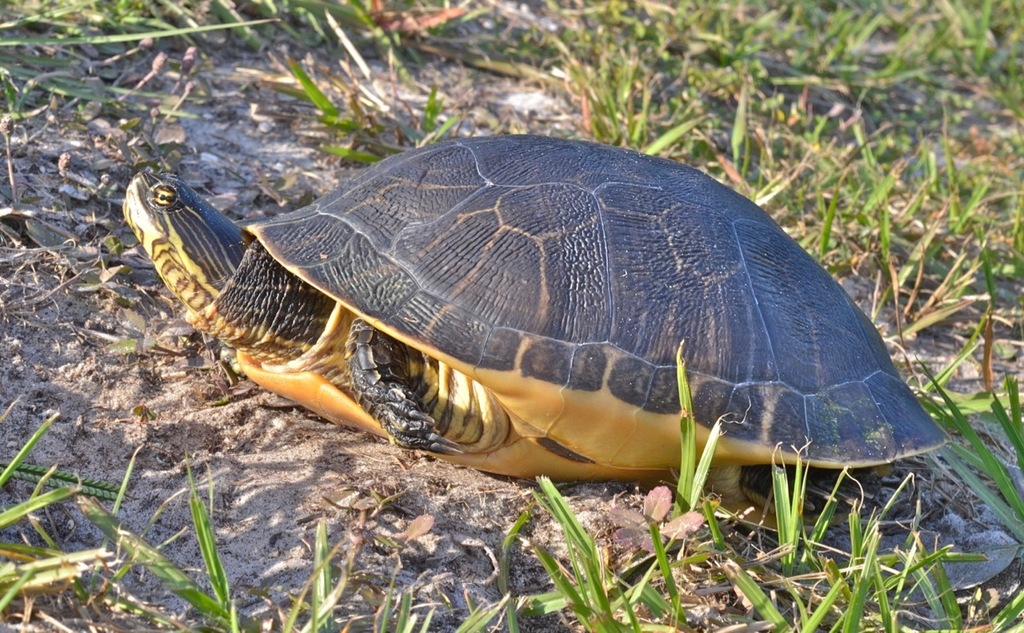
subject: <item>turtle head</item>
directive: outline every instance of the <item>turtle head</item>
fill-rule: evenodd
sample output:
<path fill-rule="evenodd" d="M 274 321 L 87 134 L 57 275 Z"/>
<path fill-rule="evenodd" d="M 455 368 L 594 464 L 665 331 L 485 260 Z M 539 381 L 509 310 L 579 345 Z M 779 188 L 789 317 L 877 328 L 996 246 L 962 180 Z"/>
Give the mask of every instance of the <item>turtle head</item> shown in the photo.
<path fill-rule="evenodd" d="M 193 312 L 199 312 L 214 301 L 232 276 L 241 261 L 246 245 L 241 229 L 215 209 L 179 178 L 166 174 L 138 173 L 127 188 L 123 210 L 127 221 L 153 262 L 158 273 L 169 289 Z"/>

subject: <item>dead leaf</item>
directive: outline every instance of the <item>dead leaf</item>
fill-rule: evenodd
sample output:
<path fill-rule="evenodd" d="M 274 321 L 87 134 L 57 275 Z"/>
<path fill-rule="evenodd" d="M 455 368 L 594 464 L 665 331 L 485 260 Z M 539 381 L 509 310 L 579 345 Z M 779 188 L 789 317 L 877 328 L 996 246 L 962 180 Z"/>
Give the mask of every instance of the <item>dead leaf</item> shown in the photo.
<path fill-rule="evenodd" d="M 433 516 L 428 514 L 424 514 L 416 517 L 410 522 L 404 531 L 394 536 L 394 539 L 405 543 L 409 543 L 417 539 L 430 532 L 434 524 L 435 520 Z"/>

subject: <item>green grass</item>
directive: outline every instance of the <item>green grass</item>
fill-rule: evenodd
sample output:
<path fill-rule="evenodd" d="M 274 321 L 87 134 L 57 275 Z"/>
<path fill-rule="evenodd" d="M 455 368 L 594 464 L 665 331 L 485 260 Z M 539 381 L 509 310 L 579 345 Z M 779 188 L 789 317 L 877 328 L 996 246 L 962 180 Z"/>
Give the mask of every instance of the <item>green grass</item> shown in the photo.
<path fill-rule="evenodd" d="M 1019 390 L 1024 274 L 1024 4 L 1011 0 L 880 3 L 706 3 L 674 10 L 669 3 L 595 3 L 568 10 L 550 2 L 545 12 L 562 28 L 555 31 L 476 8 L 409 34 L 382 29 L 367 4 L 288 0 L 253 3 L 241 13 L 227 2 L 204 5 L 83 0 L 66 4 L 0 3 L 0 108 L 15 121 L 38 120 L 54 108 L 83 126 L 98 116 L 115 121 L 128 138 L 146 140 L 152 104 L 165 122 L 189 115 L 189 104 L 218 99 L 203 88 L 168 96 L 119 81 L 120 68 L 152 59 L 140 42 L 155 37 L 173 53 L 164 69 L 195 78 L 179 51 L 194 44 L 203 56 L 226 41 L 269 59 L 274 43 L 287 42 L 293 54 L 265 84 L 299 103 L 324 152 L 357 164 L 458 133 L 468 122 L 495 133 L 517 128 L 496 116 L 474 121 L 472 113 L 453 110 L 446 86 L 418 84 L 415 72 L 435 55 L 546 91 L 570 104 L 564 134 L 630 147 L 697 165 L 758 202 L 834 274 L 858 279 L 853 285 L 897 348 L 922 349 L 930 339 L 948 351 L 925 371 L 905 357 L 896 357 L 935 418 L 951 431 L 953 445 L 928 461 L 934 473 L 992 512 L 1003 530 L 1024 543 L 1020 473 L 1024 466 L 1024 441 Z M 780 532 L 752 537 L 714 514 L 714 502 L 699 493 L 707 464 L 688 450 L 676 492 L 650 492 L 643 506 L 616 513 L 619 539 L 587 529 L 573 511 L 573 498 L 542 480 L 533 508 L 510 525 L 499 560 L 501 601 L 476 607 L 460 630 L 485 630 L 499 622 L 514 632 L 532 618 L 556 612 L 586 631 L 651 631 L 690 626 L 696 589 L 723 586 L 733 597 L 708 626 L 744 625 L 806 631 L 1005 629 L 1021 625 L 1024 601 L 1020 594 L 988 611 L 960 607 L 940 564 L 966 557 L 926 543 L 916 523 L 896 551 L 881 546 L 889 506 L 848 511 L 849 550 L 836 553 L 823 544 L 829 516 L 809 524 L 801 514 L 801 470 L 793 483 L 779 469 L 774 493 Z M 182 626 L 176 615 L 116 590 L 129 570 L 143 566 L 192 607 L 191 623 L 212 630 L 343 631 L 346 624 L 383 631 L 429 630 L 434 612 L 392 581 L 376 611 L 355 623 L 337 621 L 331 610 L 359 591 L 357 549 L 333 546 L 323 523 L 316 530 L 309 581 L 291 590 L 291 607 L 260 622 L 238 616 L 237 593 L 218 556 L 210 502 L 190 486 L 189 504 L 204 568 L 183 570 L 142 535 L 125 530 L 117 512 L 132 473 L 110 473 L 120 487 L 25 463 L 47 423 L 3 467 L 0 484 L 15 476 L 40 482 L 31 493 L 0 513 L 0 530 L 25 529 L 46 546 L 0 541 L 0 613 L 11 614 L 31 595 L 63 593 L 82 603 L 101 603 L 157 626 Z M 511 591 L 515 549 L 541 513 L 562 529 L 565 552 L 530 549 L 552 580 L 546 592 L 518 596 Z M 33 515 L 72 498 L 109 541 L 85 552 L 63 552 Z M 6 183 L 0 187 L 0 230 L 18 221 L 41 247 L 62 242 L 65 236 L 18 205 L 33 203 L 33 192 L 18 192 Z M 152 143 L 130 144 L 110 137 L 128 165 L 175 169 L 181 149 Z M 68 261 L 79 282 L 119 296 L 119 268 Z M 377 81 L 369 56 L 424 106 L 396 103 L 387 82 Z M 393 11 L 427 16 L 438 4 L 388 3 Z M 496 21 L 496 31 L 472 28 L 483 17 Z M 329 49 L 332 61 L 305 55 Z M 119 249 L 112 232 L 104 249 Z M 92 64 L 84 82 L 79 67 Z"/>

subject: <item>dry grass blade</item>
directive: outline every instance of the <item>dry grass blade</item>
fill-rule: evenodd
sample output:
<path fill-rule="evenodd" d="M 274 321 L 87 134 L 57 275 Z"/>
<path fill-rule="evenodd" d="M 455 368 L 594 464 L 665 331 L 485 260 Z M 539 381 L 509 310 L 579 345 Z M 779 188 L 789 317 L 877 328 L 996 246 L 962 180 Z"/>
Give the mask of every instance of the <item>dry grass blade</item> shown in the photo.
<path fill-rule="evenodd" d="M 497 74 L 555 85 L 561 84 L 561 80 L 556 76 L 530 65 L 519 63 L 489 54 L 458 49 L 442 44 L 434 42 L 412 42 L 410 45 L 423 52 L 458 61 L 469 66 Z"/>
<path fill-rule="evenodd" d="M 18 46 L 54 46 L 101 45 L 128 42 L 135 42 L 145 39 L 172 38 L 206 32 L 255 26 L 272 22 L 272 20 L 256 20 L 235 24 L 217 24 L 184 28 L 163 29 L 141 33 L 134 33 L 103 35 L 93 35 L 82 37 L 58 37 L 54 38 L 38 37 L 8 37 L 0 40 L 0 48 Z"/>

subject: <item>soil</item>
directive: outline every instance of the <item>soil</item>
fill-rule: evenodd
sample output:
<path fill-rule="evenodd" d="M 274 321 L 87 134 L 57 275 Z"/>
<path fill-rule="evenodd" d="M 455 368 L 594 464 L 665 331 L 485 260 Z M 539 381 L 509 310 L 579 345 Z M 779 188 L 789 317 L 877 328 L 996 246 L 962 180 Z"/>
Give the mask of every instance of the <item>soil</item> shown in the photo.
<path fill-rule="evenodd" d="M 137 168 L 170 166 L 233 218 L 252 218 L 292 209 L 342 182 L 352 170 L 319 149 L 326 132 L 308 128 L 315 117 L 306 104 L 273 89 L 282 50 L 250 55 L 236 47 L 207 45 L 196 70 L 184 78 L 169 64 L 118 109 L 72 98 L 16 123 L 9 145 L 18 202 L 0 210 L 0 407 L 11 407 L 3 424 L 0 459 L 9 460 L 50 415 L 59 416 L 27 461 L 95 479 L 119 482 L 134 458 L 127 497 L 118 515 L 127 528 L 162 546 L 163 554 L 190 573 L 203 568 L 188 504 L 188 477 L 191 470 L 205 499 L 210 479 L 218 546 L 243 615 L 263 616 L 288 607 L 287 594 L 296 592 L 312 573 L 312 545 L 317 522 L 325 521 L 330 541 L 355 556 L 354 590 L 341 606 L 365 628 L 389 585 L 413 595 L 422 618 L 427 607 L 436 608 L 432 630 L 451 630 L 477 606 L 496 604 L 503 596 L 498 567 L 504 538 L 522 512 L 532 517 L 509 551 L 512 572 L 508 589 L 518 596 L 552 589 L 531 548 L 563 552 L 563 537 L 550 517 L 534 503 L 533 483 L 497 478 L 452 465 L 322 421 L 233 375 L 221 360 L 219 346 L 183 323 L 181 307 L 163 287 L 123 221 L 121 206 L 125 186 Z M 404 95 L 380 81 L 391 108 L 420 111 L 433 84 L 445 98 L 445 110 L 462 116 L 461 134 L 525 131 L 571 134 L 566 123 L 576 108 L 564 97 L 527 84 L 437 61 L 413 68 L 416 90 Z M 929 513 L 940 543 L 963 543 L 967 551 L 988 551 L 993 543 L 1016 546 L 959 488 L 939 494 L 928 484 L 922 486 L 925 501 L 949 510 Z M 565 486 L 572 507 L 605 547 L 611 547 L 612 507 L 641 508 L 643 491 L 629 482 Z M 40 514 L 37 519 L 65 552 L 100 546 L 103 535 L 69 503 Z M 124 587 L 149 603 L 165 605 L 190 624 L 189 609 L 149 573 L 136 566 Z M 918 337 L 909 352 L 936 370 L 957 346 L 947 337 Z M 145 77 L 157 52 L 144 49 L 116 63 L 125 86 Z M 1019 565 L 1011 555 L 1002 574 L 979 572 L 1004 595 L 1019 590 Z M 0 489 L 0 505 L 27 499 L 32 484 L 16 481 Z M 571 627 L 557 616 L 526 620 L 528 631 Z M 0 533 L 0 541 L 40 540 L 23 525 Z M 704 615 L 737 605 L 735 600 L 704 599 Z M 426 516 L 434 521 L 428 532 L 407 538 L 415 519 Z M 935 478 L 933 461 L 913 461 L 925 483 Z M 100 615 L 61 614 L 72 629 Z M 852 279 L 849 288 L 870 290 L 872 282 Z M 157 107 L 178 107 L 182 116 L 162 115 Z M 710 576 L 696 585 L 728 588 Z M 178 62 L 186 51 L 161 45 Z M 1022 375 L 1020 362 L 1001 370 Z M 959 377 L 969 387 L 971 363 Z M 388 69 L 371 58 L 384 78 Z M 179 104 L 188 84 L 191 96 Z"/>

